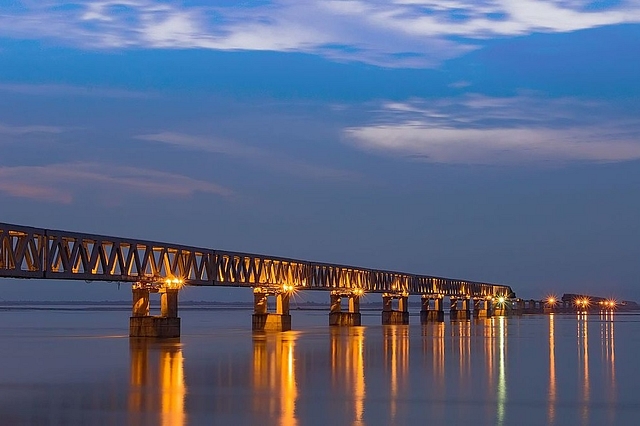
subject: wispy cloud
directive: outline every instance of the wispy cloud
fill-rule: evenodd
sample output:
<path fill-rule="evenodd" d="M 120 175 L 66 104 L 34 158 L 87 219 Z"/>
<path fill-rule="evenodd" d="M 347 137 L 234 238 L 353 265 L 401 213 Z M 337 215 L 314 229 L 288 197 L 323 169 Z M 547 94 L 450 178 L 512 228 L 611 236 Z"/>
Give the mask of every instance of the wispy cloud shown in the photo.
<path fill-rule="evenodd" d="M 138 196 L 163 198 L 190 197 L 197 193 L 205 193 L 226 196 L 233 194 L 230 190 L 214 183 L 193 179 L 182 175 L 140 168 L 92 163 L 65 163 L 40 166 L 26 166 L 0 167 L 0 192 L 17 197 L 64 203 L 71 203 L 78 194 L 88 190 L 97 194 L 106 191 L 111 194 L 134 194 Z"/>
<path fill-rule="evenodd" d="M 0 14 L 0 34 L 13 37 L 57 39 L 87 48 L 200 48 L 230 50 L 261 50 L 306 52 L 340 60 L 354 60 L 392 67 L 416 67 L 429 66 L 477 47 L 487 38 L 516 36 L 536 32 L 567 32 L 607 25 L 640 22 L 640 3 L 636 0 L 603 3 L 600 7 L 588 7 L 583 2 L 572 0 L 452 0 L 446 1 L 424 0 L 307 0 L 279 0 L 256 2 L 234 2 L 229 6 L 212 6 L 207 1 L 198 6 L 147 0 L 96 0 L 67 2 L 44 0 L 40 2 L 23 2 L 22 7 L 10 9 Z"/>
<path fill-rule="evenodd" d="M 346 129 L 344 133 L 347 141 L 364 150 L 440 163 L 463 164 L 515 164 L 548 162 L 563 163 L 576 161 L 609 162 L 635 160 L 640 159 L 640 122 L 634 117 L 624 119 L 609 105 L 569 98 L 551 100 L 528 95 L 509 98 L 493 98 L 482 96 L 467 96 L 460 99 L 429 100 L 413 100 L 384 103 L 375 113 L 375 123 Z"/>
<path fill-rule="evenodd" d="M 114 88 L 87 86 L 64 85 L 44 84 L 4 84 L 0 83 L 0 92 L 14 93 L 41 96 L 72 96 L 131 99 L 148 98 L 155 97 L 152 93 Z"/>
<path fill-rule="evenodd" d="M 209 137 L 197 136 L 172 132 L 162 132 L 136 136 L 137 139 L 156 143 L 161 143 L 183 149 L 222 154 L 248 161 L 256 166 L 299 177 L 317 179 L 329 179 L 348 180 L 358 178 L 355 173 L 328 167 L 318 166 L 280 154 L 271 152 L 260 148 L 244 145 L 229 141 Z"/>
<path fill-rule="evenodd" d="M 67 130 L 67 128 L 63 127 L 56 126 L 38 125 L 16 126 L 8 125 L 0 123 L 0 134 L 11 135 L 25 135 L 30 134 L 45 133 L 56 134 L 61 133 Z M 0 142 L 2 141 L 0 138 Z"/>

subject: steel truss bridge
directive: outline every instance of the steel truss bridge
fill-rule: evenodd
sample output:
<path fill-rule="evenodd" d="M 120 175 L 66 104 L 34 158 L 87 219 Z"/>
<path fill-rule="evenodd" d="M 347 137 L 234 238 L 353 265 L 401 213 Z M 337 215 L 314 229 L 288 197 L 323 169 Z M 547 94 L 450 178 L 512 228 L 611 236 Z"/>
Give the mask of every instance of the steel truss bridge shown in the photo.
<path fill-rule="evenodd" d="M 200 286 L 273 287 L 287 285 L 300 290 L 359 290 L 372 293 L 398 293 L 482 298 L 487 297 L 515 297 L 509 286 L 424 275 L 413 274 L 260 255 L 201 248 L 165 243 L 30 227 L 4 223 L 0 223 L 0 277 L 16 278 L 132 282 L 141 282 L 179 277 L 187 285 Z"/>

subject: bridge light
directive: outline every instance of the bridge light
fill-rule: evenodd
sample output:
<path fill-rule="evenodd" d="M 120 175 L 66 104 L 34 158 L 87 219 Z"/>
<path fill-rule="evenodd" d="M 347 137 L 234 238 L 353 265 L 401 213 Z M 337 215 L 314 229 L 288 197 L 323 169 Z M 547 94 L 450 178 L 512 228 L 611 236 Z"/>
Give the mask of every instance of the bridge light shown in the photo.
<path fill-rule="evenodd" d="M 547 304 L 550 305 L 555 305 L 557 302 L 558 301 L 556 297 L 554 296 L 549 296 L 547 299 Z"/>
<path fill-rule="evenodd" d="M 576 302 L 576 305 L 585 309 L 590 305 L 591 301 L 587 298 L 586 297 L 584 298 L 576 299 L 575 304 Z"/>
<path fill-rule="evenodd" d="M 176 277 L 169 277 L 165 279 L 164 284 L 166 288 L 173 289 L 179 289 L 183 287 L 184 285 L 184 280 L 180 278 Z"/>
<path fill-rule="evenodd" d="M 504 304 L 506 299 L 504 298 L 506 297 L 501 296 L 499 298 L 498 296 L 498 300 L 497 298 L 499 304 Z"/>
<path fill-rule="evenodd" d="M 357 296 L 362 296 L 364 294 L 364 290 L 360 288 L 357 288 L 353 290 L 353 294 Z"/>
<path fill-rule="evenodd" d="M 292 285 L 284 284 L 282 287 L 284 292 L 291 293 L 295 290 L 295 287 Z"/>

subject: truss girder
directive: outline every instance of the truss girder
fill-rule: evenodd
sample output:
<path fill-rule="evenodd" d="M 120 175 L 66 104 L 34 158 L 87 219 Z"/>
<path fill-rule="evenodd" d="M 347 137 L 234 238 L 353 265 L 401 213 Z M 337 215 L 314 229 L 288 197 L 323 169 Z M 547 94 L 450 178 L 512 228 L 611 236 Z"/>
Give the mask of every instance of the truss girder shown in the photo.
<path fill-rule="evenodd" d="M 437 277 L 314 262 L 260 255 L 223 251 L 140 240 L 35 228 L 9 224 L 0 223 L 0 277 L 133 282 L 149 279 L 180 277 L 189 285 L 210 286 L 214 285 L 242 287 L 292 285 L 298 288 L 311 290 L 362 289 L 367 292 L 386 292 L 480 297 L 493 296 L 511 296 L 512 290 L 507 286 Z"/>

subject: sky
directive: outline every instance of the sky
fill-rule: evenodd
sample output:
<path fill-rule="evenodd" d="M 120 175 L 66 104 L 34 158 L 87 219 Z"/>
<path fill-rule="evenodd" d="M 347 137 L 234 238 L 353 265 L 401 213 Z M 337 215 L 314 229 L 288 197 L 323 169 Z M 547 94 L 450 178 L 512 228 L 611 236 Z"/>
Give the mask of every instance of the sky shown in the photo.
<path fill-rule="evenodd" d="M 141 0 L 101 1 L 0 0 L 0 222 L 144 239 L 505 284 L 527 299 L 578 292 L 640 301 L 640 1 L 518 0 L 349 0 L 161 1 Z M 128 291 L 107 283 L 14 281 L 4 279 L 0 300 L 128 300 Z M 236 289 L 186 289 L 186 299 L 249 300 L 248 292 Z"/>

